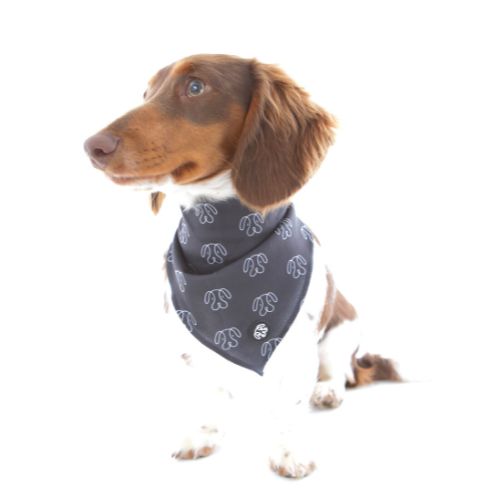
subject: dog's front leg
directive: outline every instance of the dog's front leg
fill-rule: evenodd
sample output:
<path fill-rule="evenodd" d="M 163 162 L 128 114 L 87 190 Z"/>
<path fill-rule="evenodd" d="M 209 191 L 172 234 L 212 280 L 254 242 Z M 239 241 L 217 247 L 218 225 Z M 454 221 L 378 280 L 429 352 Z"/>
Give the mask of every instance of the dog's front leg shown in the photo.
<path fill-rule="evenodd" d="M 179 396 L 179 402 L 182 413 L 176 433 L 172 456 L 178 459 L 196 459 L 211 455 L 219 445 L 223 434 L 224 418 L 231 395 L 228 391 L 219 385 L 212 379 L 205 376 L 195 366 L 191 366 L 189 357 L 183 354 L 186 365 L 182 374 L 182 392 Z"/>
<path fill-rule="evenodd" d="M 293 400 L 280 402 L 281 408 L 275 409 L 274 418 L 274 435 L 271 440 L 272 443 L 269 457 L 271 469 L 281 476 L 291 478 L 302 478 L 310 474 L 316 467 L 311 449 L 311 445 L 308 440 L 309 436 L 306 418 L 308 411 L 308 403 L 304 401 L 293 403 Z"/>
<path fill-rule="evenodd" d="M 276 353 L 276 363 L 271 359 L 269 369 L 270 383 L 265 385 L 269 388 L 269 400 L 271 412 L 268 441 L 271 445 L 269 457 L 271 468 L 281 476 L 293 478 L 301 478 L 310 474 L 316 467 L 311 453 L 310 411 L 310 397 L 317 379 L 319 361 L 314 333 L 302 330 L 297 324 L 299 331 L 290 331 L 280 346 L 281 352 Z"/>

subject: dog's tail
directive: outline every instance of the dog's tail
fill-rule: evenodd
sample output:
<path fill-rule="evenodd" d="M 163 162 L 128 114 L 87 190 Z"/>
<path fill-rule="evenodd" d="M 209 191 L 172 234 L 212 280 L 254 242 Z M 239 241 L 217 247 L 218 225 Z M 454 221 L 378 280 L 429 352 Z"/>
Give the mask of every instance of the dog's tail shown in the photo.
<path fill-rule="evenodd" d="M 352 370 L 354 377 L 354 381 L 348 381 L 346 386 L 350 388 L 362 386 L 378 381 L 383 381 L 402 382 L 403 380 L 399 372 L 398 368 L 393 360 L 377 355 L 367 353 L 360 357 L 356 357 L 356 353 L 354 353 L 351 362 Z"/>

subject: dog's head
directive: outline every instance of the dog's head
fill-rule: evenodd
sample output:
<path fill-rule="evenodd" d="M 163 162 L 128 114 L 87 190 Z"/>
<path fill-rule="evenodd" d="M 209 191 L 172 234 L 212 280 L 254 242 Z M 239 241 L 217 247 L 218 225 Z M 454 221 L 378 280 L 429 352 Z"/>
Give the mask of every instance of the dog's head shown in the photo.
<path fill-rule="evenodd" d="M 232 181 L 241 201 L 253 209 L 264 210 L 284 203 L 303 185 L 318 167 L 333 140 L 334 118 L 311 101 L 305 91 L 299 87 L 279 68 L 252 60 L 223 55 L 198 55 L 187 58 L 163 68 L 150 81 L 144 96 L 144 104 L 125 114 L 85 142 L 85 149 L 95 167 L 100 169 L 117 184 L 141 186 L 157 191 L 169 179 L 180 185 L 196 183 L 210 178 L 225 170 L 230 170 Z M 163 199 L 162 194 L 152 193 L 153 210 L 157 211 Z"/>

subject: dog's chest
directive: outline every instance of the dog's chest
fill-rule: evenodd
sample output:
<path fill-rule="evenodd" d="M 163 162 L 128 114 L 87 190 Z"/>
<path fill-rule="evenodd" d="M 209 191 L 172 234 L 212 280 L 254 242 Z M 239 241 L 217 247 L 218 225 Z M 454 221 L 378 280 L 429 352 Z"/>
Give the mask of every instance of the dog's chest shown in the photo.
<path fill-rule="evenodd" d="M 267 362 L 283 338 L 298 312 L 308 287 L 312 269 L 313 244 L 310 230 L 297 218 L 293 205 L 283 207 L 264 215 L 250 211 L 235 199 L 216 203 L 200 203 L 184 213 L 166 257 L 167 272 L 172 294 L 171 300 L 186 329 L 203 344 L 228 360 L 261 374 Z"/>

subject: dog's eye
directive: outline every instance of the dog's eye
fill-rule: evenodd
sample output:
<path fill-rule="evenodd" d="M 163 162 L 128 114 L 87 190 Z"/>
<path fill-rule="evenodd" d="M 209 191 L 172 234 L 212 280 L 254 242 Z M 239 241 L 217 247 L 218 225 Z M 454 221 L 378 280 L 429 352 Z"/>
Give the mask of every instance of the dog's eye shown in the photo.
<path fill-rule="evenodd" d="M 204 92 L 205 88 L 205 86 L 204 82 L 198 79 L 193 79 L 188 82 L 186 91 L 186 95 L 190 97 L 195 97 L 200 95 Z"/>

